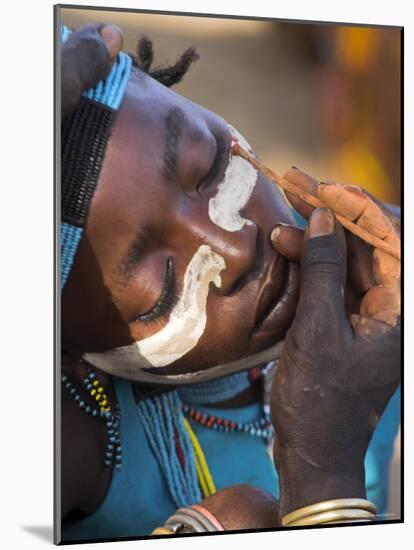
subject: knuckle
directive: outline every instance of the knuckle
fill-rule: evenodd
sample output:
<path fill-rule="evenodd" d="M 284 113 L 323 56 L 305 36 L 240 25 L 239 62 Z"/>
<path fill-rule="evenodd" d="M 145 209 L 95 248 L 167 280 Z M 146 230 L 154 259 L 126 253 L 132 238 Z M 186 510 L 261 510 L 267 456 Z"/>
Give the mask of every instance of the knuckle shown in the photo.
<path fill-rule="evenodd" d="M 352 220 L 357 219 L 364 209 L 368 200 L 364 193 L 354 187 L 345 186 L 337 183 L 324 182 L 319 185 L 318 194 L 322 202 L 333 209 L 336 212 Z"/>
<path fill-rule="evenodd" d="M 73 37 L 73 43 L 79 53 L 79 58 L 83 61 L 93 61 L 93 65 L 100 65 L 109 55 L 105 45 L 99 33 L 95 30 L 86 30 L 81 32 Z"/>
<path fill-rule="evenodd" d="M 316 263 L 336 264 L 340 264 L 342 260 L 342 255 L 337 236 L 334 234 L 307 239 L 305 242 L 304 249 L 304 256 L 303 261 L 304 265 L 312 265 Z"/>
<path fill-rule="evenodd" d="M 342 264 L 342 259 L 337 247 L 333 245 L 333 240 L 332 235 L 309 240 L 305 245 L 305 253 L 303 261 L 304 268 L 312 268 L 320 266 L 323 268 L 325 266 L 337 266 Z"/>
<path fill-rule="evenodd" d="M 393 228 L 392 224 L 389 218 L 379 206 L 370 199 L 368 204 L 364 211 L 359 218 L 357 222 L 358 226 L 372 233 L 378 237 L 383 239 L 389 235 Z"/>

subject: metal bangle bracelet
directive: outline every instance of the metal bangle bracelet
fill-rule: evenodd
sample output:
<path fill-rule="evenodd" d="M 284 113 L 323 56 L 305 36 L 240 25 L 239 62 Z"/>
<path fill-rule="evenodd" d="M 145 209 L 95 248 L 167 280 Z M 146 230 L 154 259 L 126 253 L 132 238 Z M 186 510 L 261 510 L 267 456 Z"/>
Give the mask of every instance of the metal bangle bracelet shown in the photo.
<path fill-rule="evenodd" d="M 303 526 L 320 525 L 324 524 L 360 521 L 375 521 L 375 516 L 372 512 L 365 510 L 348 508 L 350 509 L 344 509 L 332 510 L 318 513 L 293 521 L 287 525 L 288 527 L 295 526 Z"/>
<path fill-rule="evenodd" d="M 375 516 L 377 510 L 374 504 L 366 499 L 356 498 L 347 498 L 343 499 L 334 499 L 315 503 L 293 511 L 282 517 L 282 526 L 288 526 L 301 520 L 306 518 L 307 519 L 314 515 L 341 509 L 350 509 L 365 510 Z"/>
<path fill-rule="evenodd" d="M 171 516 L 167 520 L 164 525 L 160 528 L 155 529 L 152 533 L 153 535 L 162 534 L 172 534 L 195 533 L 212 532 L 223 531 L 224 529 L 220 522 L 207 510 L 203 507 L 195 504 L 194 507 L 184 507 L 179 509 Z"/>

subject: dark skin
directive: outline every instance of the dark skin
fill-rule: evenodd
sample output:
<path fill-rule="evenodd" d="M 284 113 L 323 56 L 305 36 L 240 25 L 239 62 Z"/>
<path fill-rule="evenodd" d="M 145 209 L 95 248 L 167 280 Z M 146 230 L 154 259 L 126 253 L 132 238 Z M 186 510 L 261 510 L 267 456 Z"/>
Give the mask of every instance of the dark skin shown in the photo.
<path fill-rule="evenodd" d="M 280 516 L 318 501 L 341 498 L 366 498 L 364 460 L 372 434 L 388 402 L 400 382 L 400 318 L 391 326 L 364 313 L 348 316 L 344 292 L 347 274 L 346 263 L 348 249 L 343 228 L 334 219 L 330 210 L 317 209 L 311 215 L 302 246 L 301 265 L 301 293 L 295 319 L 286 337 L 281 359 L 273 382 L 271 409 L 277 436 L 274 448 L 274 457 L 278 469 L 281 491 Z M 319 297 L 316 305 L 315 296 Z"/>
<path fill-rule="evenodd" d="M 338 296 L 337 281 L 346 279 L 346 290 L 357 289 L 358 301 L 372 278 L 372 258 L 364 246 L 352 244 L 352 236 L 346 245 L 337 225 L 324 252 L 333 259 L 340 248 L 344 258 L 351 249 L 353 259 L 350 265 L 335 259 L 330 262 L 335 267 L 320 288 L 320 280 L 302 269 L 301 302 L 294 318 L 299 293 L 298 260 L 307 266 L 308 248 L 299 253 L 302 237 L 290 234 L 272 243 L 269 235 L 277 223 L 292 223 L 291 215 L 278 190 L 261 176 L 242 215 L 254 223 L 233 234 L 218 227 L 208 217 L 208 204 L 224 174 L 224 161 L 211 181 L 206 181 L 216 152 L 216 137 L 224 150 L 231 143 L 228 128 L 222 119 L 137 72 L 131 79 L 124 102 L 114 124 L 98 186 L 92 202 L 85 232 L 62 298 L 62 339 L 65 356 L 62 369 L 81 381 L 87 366 L 78 360 L 85 351 L 102 351 L 138 341 L 160 330 L 168 320 L 169 310 L 147 323 L 136 318 L 153 309 L 162 291 L 168 257 L 173 257 L 178 296 L 186 267 L 200 244 L 208 244 L 227 261 L 221 289 L 211 286 L 207 306 L 207 326 L 196 347 L 163 372 L 176 373 L 204 369 L 261 351 L 282 338 L 291 324 L 273 391 L 272 414 L 279 436 L 275 448 L 275 460 L 281 480 L 282 514 L 314 501 L 345 496 L 364 496 L 363 460 L 373 429 L 399 380 L 399 364 L 394 360 L 399 350 L 399 324 L 392 330 L 376 323 L 368 333 L 352 333 L 343 303 L 337 298 L 326 316 L 327 300 L 311 300 L 305 296 Z M 86 417 L 73 401 L 62 393 L 62 428 L 63 516 L 76 509 L 87 515 L 99 507 L 109 487 L 111 473 L 100 466 L 105 440 L 104 428 L 98 420 Z M 277 502 L 242 485 L 233 491 L 224 490 L 204 503 L 230 529 L 262 527 L 277 525 Z M 293 409 L 285 397 L 297 393 L 305 385 L 319 385 L 333 359 L 337 368 L 332 373 L 329 388 L 341 387 L 341 391 L 331 391 L 328 400 L 295 400 L 299 405 Z M 180 141 L 173 173 L 165 174 L 166 122 L 171 114 L 179 112 Z M 254 331 L 270 304 L 277 302 L 283 289 L 289 305 L 280 311 L 276 306 L 272 321 L 260 331 Z M 335 456 L 335 466 L 323 464 L 313 441 L 326 440 L 323 456 Z M 312 317 L 329 319 L 331 330 L 322 332 L 310 329 Z M 97 373 L 111 401 L 115 401 L 110 375 Z M 238 406 L 255 398 L 251 392 L 224 406 Z M 83 451 L 82 469 L 78 463 L 80 454 L 73 451 L 74 433 Z M 351 462 L 347 453 L 351 441 L 357 448 Z M 311 426 L 320 426 L 320 432 L 309 438 Z M 311 227 L 308 239 L 322 236 Z M 375 360 L 375 389 L 372 384 L 373 356 Z M 292 202 L 305 215 L 309 214 L 304 206 Z M 368 376 L 358 376 L 361 362 Z M 354 373 L 345 369 L 355 359 Z M 141 235 L 139 255 L 136 248 L 137 235 Z M 302 334 L 299 348 L 296 334 Z M 304 416 L 310 426 L 302 426 Z"/>

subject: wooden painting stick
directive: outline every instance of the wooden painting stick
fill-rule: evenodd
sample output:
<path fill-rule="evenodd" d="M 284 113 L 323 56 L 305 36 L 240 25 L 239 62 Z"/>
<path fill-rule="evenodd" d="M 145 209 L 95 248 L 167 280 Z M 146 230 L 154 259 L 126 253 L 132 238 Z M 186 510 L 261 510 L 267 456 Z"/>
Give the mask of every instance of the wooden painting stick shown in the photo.
<path fill-rule="evenodd" d="M 316 208 L 325 206 L 320 200 L 312 195 L 302 190 L 283 178 L 274 173 L 273 171 L 265 166 L 256 158 L 241 147 L 236 141 L 231 148 L 232 154 L 240 156 L 249 162 L 260 172 L 266 177 L 287 191 Z M 390 245 L 357 225 L 343 216 L 335 212 L 335 216 L 343 226 L 355 235 L 374 247 L 379 249 L 389 254 L 400 261 L 400 252 Z"/>

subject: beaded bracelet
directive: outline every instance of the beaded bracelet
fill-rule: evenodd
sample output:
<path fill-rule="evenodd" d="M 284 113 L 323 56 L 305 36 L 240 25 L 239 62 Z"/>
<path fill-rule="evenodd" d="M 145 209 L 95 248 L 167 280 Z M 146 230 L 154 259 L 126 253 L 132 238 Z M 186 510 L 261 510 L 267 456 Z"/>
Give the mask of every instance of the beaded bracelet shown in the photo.
<path fill-rule="evenodd" d="M 219 520 L 208 510 L 204 506 L 197 504 L 190 505 L 192 506 L 179 508 L 173 515 L 168 518 L 164 525 L 153 530 L 151 534 L 152 536 L 159 535 L 169 535 L 187 533 L 198 533 L 224 531 L 225 529 Z"/>

